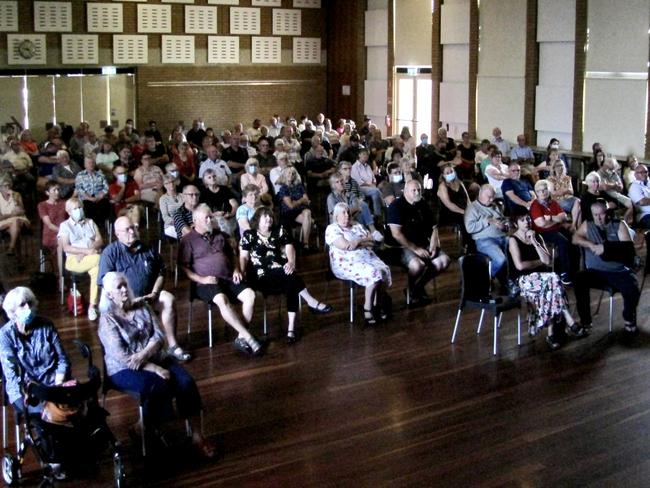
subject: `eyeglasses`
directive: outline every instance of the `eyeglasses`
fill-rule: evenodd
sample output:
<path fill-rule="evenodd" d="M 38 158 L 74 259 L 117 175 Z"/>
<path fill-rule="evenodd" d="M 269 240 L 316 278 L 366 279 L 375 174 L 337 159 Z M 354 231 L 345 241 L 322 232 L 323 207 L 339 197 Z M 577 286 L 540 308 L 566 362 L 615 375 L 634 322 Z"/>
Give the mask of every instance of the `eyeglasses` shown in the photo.
<path fill-rule="evenodd" d="M 183 195 L 192 197 L 196 197 L 200 196 L 200 193 L 183 193 Z"/>

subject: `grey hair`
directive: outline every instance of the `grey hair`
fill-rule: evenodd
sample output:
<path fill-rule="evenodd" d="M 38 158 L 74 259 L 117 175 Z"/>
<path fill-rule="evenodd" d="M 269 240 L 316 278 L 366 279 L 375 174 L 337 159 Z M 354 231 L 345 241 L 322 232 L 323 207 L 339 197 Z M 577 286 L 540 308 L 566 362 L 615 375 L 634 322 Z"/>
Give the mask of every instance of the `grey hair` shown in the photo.
<path fill-rule="evenodd" d="M 600 183 L 601 178 L 597 171 L 592 171 L 585 176 L 585 183 L 591 180 L 598 180 Z"/>
<path fill-rule="evenodd" d="M 332 218 L 335 223 L 337 221 L 336 220 L 339 214 L 340 214 L 344 211 L 348 211 L 349 213 L 349 207 L 347 203 L 343 202 L 338 202 L 334 207 L 332 214 Z"/>
<path fill-rule="evenodd" d="M 105 274 L 102 280 L 102 290 L 98 306 L 100 313 L 108 313 L 113 309 L 114 303 L 110 297 L 109 294 L 117 288 L 117 283 L 123 280 L 127 285 L 130 301 L 133 301 L 134 298 L 132 290 L 125 275 L 120 272 L 114 272 L 112 271 Z"/>
<path fill-rule="evenodd" d="M 534 186 L 534 190 L 537 191 L 541 188 L 545 187 L 550 191 L 552 191 L 553 187 L 552 188 L 552 183 L 547 180 L 543 179 L 541 179 L 536 182 Z"/>
<path fill-rule="evenodd" d="M 31 301 L 35 310 L 37 308 L 38 302 L 35 295 L 31 289 L 23 286 L 19 286 L 12 289 L 7 293 L 3 301 L 2 306 L 8 317 L 8 318 L 13 320 L 15 317 L 15 311 L 23 301 Z"/>
<path fill-rule="evenodd" d="M 64 156 L 68 157 L 69 160 L 70 158 L 70 157 L 69 153 L 65 150 L 58 150 L 56 154 L 56 158 L 58 159 L 62 157 L 60 156 Z"/>
<path fill-rule="evenodd" d="M 209 206 L 207 204 L 203 203 L 198 205 L 197 206 L 192 212 L 193 220 L 196 220 L 195 216 L 200 213 L 204 213 L 211 214 L 211 210 Z"/>
<path fill-rule="evenodd" d="M 334 191 L 333 188 L 335 182 L 339 180 L 342 180 L 343 177 L 341 173 L 337 171 L 338 172 L 333 173 L 329 178 L 329 183 L 332 190 L 333 191 Z"/>
<path fill-rule="evenodd" d="M 259 166 L 259 161 L 255 158 L 248 158 L 245 164 L 245 168 L 248 169 L 248 167 L 253 166 L 251 165 Z"/>

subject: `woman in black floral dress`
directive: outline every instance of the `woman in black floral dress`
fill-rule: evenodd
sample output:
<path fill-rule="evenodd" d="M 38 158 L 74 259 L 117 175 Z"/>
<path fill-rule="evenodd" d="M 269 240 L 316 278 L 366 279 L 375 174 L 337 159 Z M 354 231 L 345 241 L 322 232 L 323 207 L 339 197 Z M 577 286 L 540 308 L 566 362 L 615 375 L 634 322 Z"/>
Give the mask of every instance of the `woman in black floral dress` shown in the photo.
<path fill-rule="evenodd" d="M 320 302 L 309 293 L 305 286 L 304 282 L 295 272 L 295 261 L 296 253 L 288 232 L 283 226 L 273 226 L 273 213 L 269 208 L 259 207 L 250 221 L 251 228 L 244 232 L 240 244 L 240 264 L 242 272 L 246 273 L 247 279 L 253 283 L 255 288 L 265 294 L 278 293 L 286 294 L 287 300 L 288 322 L 287 343 L 292 344 L 298 340 L 295 331 L 295 318 L 300 298 L 304 299 L 308 305 L 311 312 L 317 314 L 325 314 L 332 310 L 331 306 Z"/>

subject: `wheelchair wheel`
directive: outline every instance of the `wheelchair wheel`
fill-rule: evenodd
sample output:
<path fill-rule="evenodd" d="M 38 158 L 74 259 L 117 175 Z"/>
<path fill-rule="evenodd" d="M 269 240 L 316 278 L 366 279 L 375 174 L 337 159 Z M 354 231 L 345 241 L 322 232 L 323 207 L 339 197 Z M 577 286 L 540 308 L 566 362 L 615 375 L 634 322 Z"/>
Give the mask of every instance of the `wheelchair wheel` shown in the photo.
<path fill-rule="evenodd" d="M 2 459 L 2 473 L 4 481 L 9 485 L 14 485 L 18 483 L 19 479 L 19 464 L 17 459 L 13 457 L 9 454 L 5 454 Z"/>
<path fill-rule="evenodd" d="M 119 452 L 113 455 L 114 484 L 115 488 L 124 488 L 126 485 L 126 474 L 123 459 Z"/>

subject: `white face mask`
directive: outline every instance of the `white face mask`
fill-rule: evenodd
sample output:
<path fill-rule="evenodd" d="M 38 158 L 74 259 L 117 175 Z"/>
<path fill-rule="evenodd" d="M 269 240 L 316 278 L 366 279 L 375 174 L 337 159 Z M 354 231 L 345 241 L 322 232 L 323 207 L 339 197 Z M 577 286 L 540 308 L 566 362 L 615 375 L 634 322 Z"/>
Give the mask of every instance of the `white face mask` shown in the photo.
<path fill-rule="evenodd" d="M 248 173 L 252 174 L 256 174 L 257 172 L 257 166 L 249 166 L 247 169 Z"/>
<path fill-rule="evenodd" d="M 17 310 L 15 316 L 16 314 L 16 322 L 25 325 L 29 325 L 33 321 L 34 315 L 32 308 L 24 308 L 24 307 Z"/>
<path fill-rule="evenodd" d="M 125 174 L 118 174 L 117 176 L 117 180 L 122 183 L 125 183 L 127 180 L 127 175 Z"/>
<path fill-rule="evenodd" d="M 445 180 L 448 182 L 452 182 L 456 179 L 456 175 L 455 170 L 454 172 L 444 175 Z"/>
<path fill-rule="evenodd" d="M 84 212 L 83 208 L 79 207 L 72 210 L 71 216 L 74 221 L 78 222 L 84 218 Z"/>
<path fill-rule="evenodd" d="M 394 174 L 392 175 L 391 176 L 391 182 L 394 183 L 398 183 L 402 182 L 403 178 L 403 175 L 401 174 Z"/>
<path fill-rule="evenodd" d="M 179 172 L 174 170 L 169 172 L 170 176 L 174 177 L 172 178 L 177 178 L 179 176 Z"/>
<path fill-rule="evenodd" d="M 553 144 L 551 144 L 550 147 L 552 149 L 559 149 L 559 144 L 555 143 Z"/>

